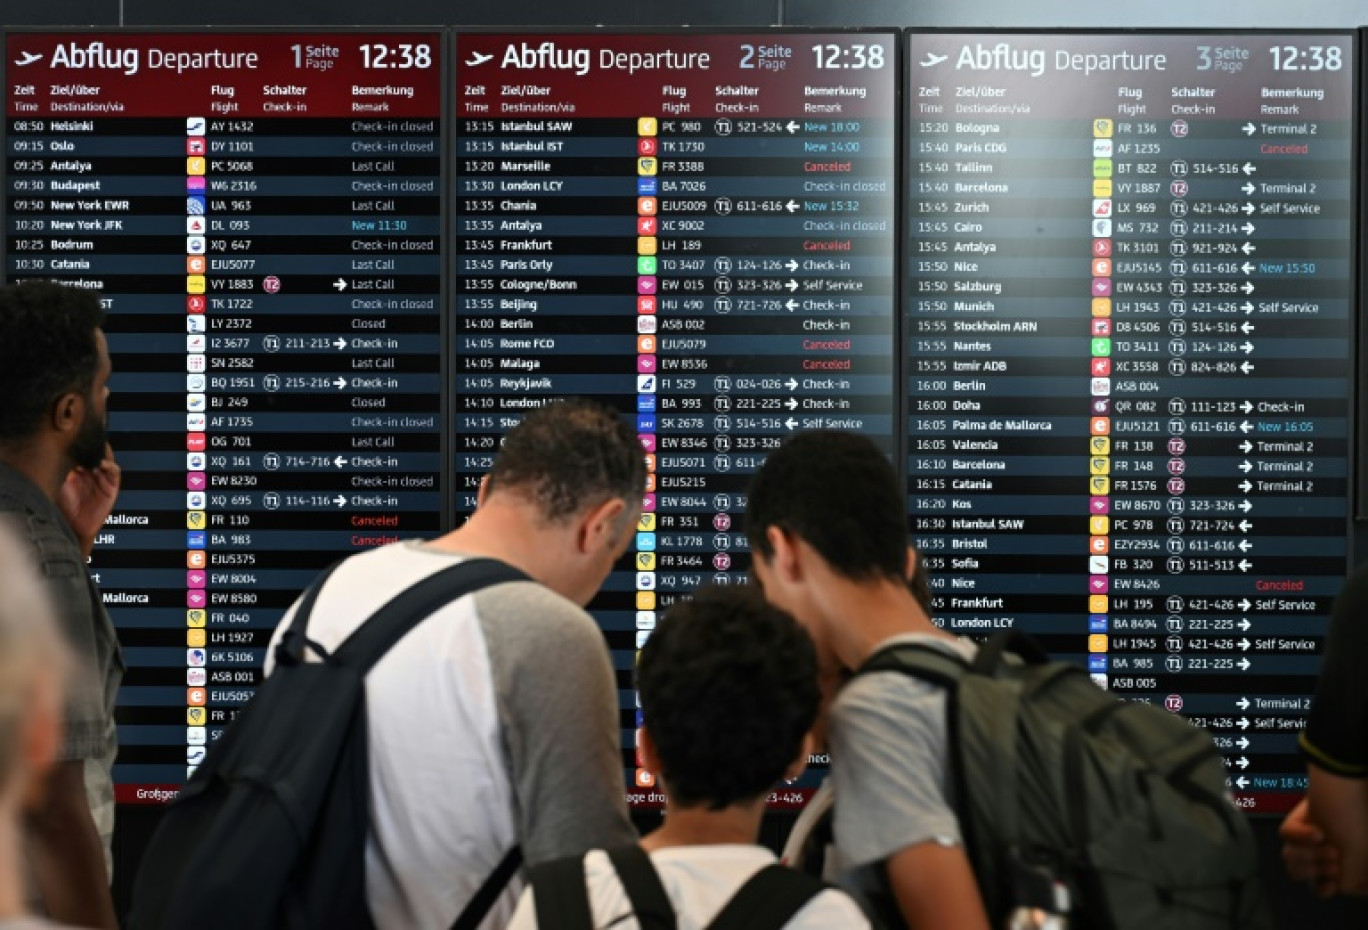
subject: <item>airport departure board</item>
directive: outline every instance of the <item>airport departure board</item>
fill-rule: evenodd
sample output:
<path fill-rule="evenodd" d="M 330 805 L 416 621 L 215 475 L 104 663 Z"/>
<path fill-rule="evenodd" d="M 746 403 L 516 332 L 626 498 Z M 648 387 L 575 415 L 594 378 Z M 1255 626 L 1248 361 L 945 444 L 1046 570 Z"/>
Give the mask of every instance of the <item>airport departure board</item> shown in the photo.
<path fill-rule="evenodd" d="M 284 611 L 322 567 L 349 553 L 405 536 L 436 535 L 442 512 L 441 334 L 442 230 L 441 33 L 80 33 L 7 35 L 6 219 L 8 279 L 50 278 L 98 292 L 108 312 L 108 341 L 113 364 L 110 432 L 124 475 L 123 490 L 91 562 L 129 663 L 118 711 L 121 751 L 115 774 L 120 802 L 158 801 L 170 797 L 259 681 L 266 643 Z"/>
<path fill-rule="evenodd" d="M 742 583 L 748 566 L 742 520 L 746 483 L 767 452 L 797 431 L 821 426 L 862 431 L 895 452 L 895 254 L 896 44 L 893 32 L 775 33 L 459 35 L 455 48 L 453 199 L 453 405 L 458 513 L 468 513 L 501 434 L 527 410 L 566 394 L 595 396 L 633 418 L 651 474 L 635 545 L 591 607 L 606 633 L 620 677 L 625 768 L 633 769 L 632 737 L 638 722 L 632 685 L 634 654 L 667 606 L 704 582 Z M 637 769 L 629 796 L 635 802 L 659 801 L 648 772 Z M 801 803 L 802 791 L 776 798 L 781 803 Z"/>
<path fill-rule="evenodd" d="M 1295 742 L 1308 708 L 1329 608 L 1347 570 L 1348 471 L 1355 328 L 1354 42 L 1352 34 L 942 34 L 909 35 L 905 183 L 908 288 L 905 305 L 908 505 L 916 543 L 927 557 L 943 626 L 971 636 L 1017 626 L 1037 635 L 1055 655 L 1086 663 L 1098 682 L 1127 697 L 1159 703 L 1207 728 L 1226 757 L 1234 793 L 1248 811 L 1286 810 L 1305 787 Z"/>

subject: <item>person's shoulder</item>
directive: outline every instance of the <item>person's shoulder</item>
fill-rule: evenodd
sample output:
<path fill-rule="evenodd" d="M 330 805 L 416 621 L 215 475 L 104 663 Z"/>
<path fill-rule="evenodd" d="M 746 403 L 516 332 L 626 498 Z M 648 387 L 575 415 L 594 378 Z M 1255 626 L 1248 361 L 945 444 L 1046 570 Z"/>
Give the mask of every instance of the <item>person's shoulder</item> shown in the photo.
<path fill-rule="evenodd" d="M 865 914 L 849 894 L 837 888 L 829 887 L 819 893 L 800 910 L 794 916 L 785 926 L 785 930 L 827 930 L 840 927 L 844 930 L 866 930 L 872 926 Z"/>
<path fill-rule="evenodd" d="M 914 707 L 942 703 L 945 695 L 944 689 L 907 672 L 889 670 L 855 675 L 838 692 L 832 706 L 833 715 L 878 710 L 889 711 L 903 706 Z M 977 647 L 967 639 L 914 634 L 896 637 L 881 644 L 875 652 L 898 645 L 927 646 L 971 662 Z"/>
<path fill-rule="evenodd" d="M 475 600 L 478 613 L 487 624 L 505 633 L 517 633 L 519 637 L 548 637 L 554 640 L 590 635 L 601 636 L 599 629 L 591 616 L 580 606 L 536 581 L 526 580 L 503 583 L 476 593 Z"/>

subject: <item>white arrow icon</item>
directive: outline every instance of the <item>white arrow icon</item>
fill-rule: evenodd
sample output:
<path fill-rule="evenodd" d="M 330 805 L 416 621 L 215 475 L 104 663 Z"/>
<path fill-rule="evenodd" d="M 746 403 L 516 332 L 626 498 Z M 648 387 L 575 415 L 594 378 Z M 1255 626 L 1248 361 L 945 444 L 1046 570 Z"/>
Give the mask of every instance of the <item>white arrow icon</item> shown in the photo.
<path fill-rule="evenodd" d="M 791 273 L 797 270 L 799 266 L 799 264 L 796 260 L 790 259 L 788 263 L 787 262 L 785 266 Z"/>
<path fill-rule="evenodd" d="M 1245 559 L 1242 559 L 1237 565 L 1242 572 L 1248 572 L 1249 569 L 1253 567 L 1252 563 Z"/>
<path fill-rule="evenodd" d="M 1240 188 L 1246 195 L 1252 194 L 1256 189 L 1252 182 L 1245 182 L 1247 183 Z"/>
<path fill-rule="evenodd" d="M 1244 254 L 1248 255 L 1257 250 L 1255 245 L 1247 241 L 1240 247 Z"/>
<path fill-rule="evenodd" d="M 1240 370 L 1247 375 L 1251 373 L 1255 368 L 1254 364 L 1246 360 L 1240 364 Z"/>
<path fill-rule="evenodd" d="M 1237 547 L 1243 552 L 1247 552 L 1253 548 L 1253 544 L 1247 540 L 1241 540 Z"/>
<path fill-rule="evenodd" d="M 785 425 L 787 429 L 792 430 L 798 425 L 798 421 L 790 417 L 785 421 Z"/>
<path fill-rule="evenodd" d="M 1241 307 L 1245 312 L 1246 316 L 1252 314 L 1253 310 L 1255 309 L 1253 304 L 1247 300 Z"/>
<path fill-rule="evenodd" d="M 1254 332 L 1255 326 L 1249 321 L 1243 321 L 1240 327 L 1242 333 L 1247 334 Z"/>
<path fill-rule="evenodd" d="M 785 127 L 790 134 L 794 133 L 801 128 L 800 124 L 796 123 L 796 121 L 791 120 Z"/>
<path fill-rule="evenodd" d="M 1237 723 L 1237 724 L 1241 730 L 1246 730 L 1250 726 L 1250 722 L 1246 718 L 1242 717 Z"/>
<path fill-rule="evenodd" d="M 1253 449 L 1252 445 L 1246 438 L 1237 448 L 1245 454 L 1247 454 Z"/>
<path fill-rule="evenodd" d="M 1246 202 L 1241 208 L 1243 212 L 1247 215 L 1251 215 L 1256 209 L 1252 203 Z"/>
<path fill-rule="evenodd" d="M 1244 262 L 1241 267 L 1242 272 L 1247 275 L 1251 274 L 1255 270 L 1257 267 L 1248 262 Z"/>
<path fill-rule="evenodd" d="M 1257 171 L 1257 167 L 1250 162 L 1246 162 L 1243 166 L 1242 170 L 1247 176 L 1251 175 Z"/>
<path fill-rule="evenodd" d="M 949 55 L 938 55 L 928 51 L 925 57 L 920 63 L 922 67 L 932 67 L 941 63 L 948 59 Z"/>
<path fill-rule="evenodd" d="M 784 205 L 788 212 L 793 213 L 800 209 L 801 205 L 792 199 Z"/>
<path fill-rule="evenodd" d="M 797 280 L 790 279 L 784 286 L 791 292 L 793 292 L 797 290 L 799 286 Z"/>
<path fill-rule="evenodd" d="M 1253 528 L 1253 524 L 1247 520 L 1243 520 L 1238 524 L 1238 528 L 1244 533 L 1248 533 Z M 1242 601 L 1243 604 L 1247 605 L 1249 601 Z"/>
<path fill-rule="evenodd" d="M 472 67 L 481 65 L 493 59 L 493 54 L 484 54 L 477 52 L 472 52 L 470 57 L 464 64 Z"/>
<path fill-rule="evenodd" d="M 1242 618 L 1238 625 L 1242 632 L 1246 632 L 1250 629 L 1252 625 L 1250 621 L 1246 618 Z"/>
<path fill-rule="evenodd" d="M 1243 232 L 1247 235 L 1251 235 L 1255 232 L 1256 228 L 1252 223 L 1247 221 L 1241 228 Z"/>
<path fill-rule="evenodd" d="M 785 304 L 786 309 L 791 313 L 801 305 L 795 300 L 789 299 Z"/>
<path fill-rule="evenodd" d="M 1242 472 L 1247 473 L 1252 470 L 1253 466 L 1248 460 L 1243 460 L 1238 467 Z"/>
<path fill-rule="evenodd" d="M 333 383 L 339 390 L 344 389 L 347 385 L 347 381 L 343 378 L 339 377 Z"/>
<path fill-rule="evenodd" d="M 347 283 L 344 279 L 339 277 L 332 285 L 339 293 L 343 291 L 348 287 Z"/>
<path fill-rule="evenodd" d="M 1254 285 L 1247 281 L 1241 286 L 1241 291 L 1247 295 L 1253 293 L 1255 289 Z"/>
<path fill-rule="evenodd" d="M 1247 671 L 1251 666 L 1250 661 L 1246 658 L 1242 657 L 1238 665 L 1242 671 Z"/>
<path fill-rule="evenodd" d="M 1242 432 L 1246 433 L 1250 432 L 1253 428 L 1252 424 L 1248 423 L 1250 422 L 1246 420 L 1242 421 L 1239 427 Z"/>
<path fill-rule="evenodd" d="M 1242 651 L 1247 651 L 1251 645 L 1247 638 L 1242 638 L 1238 644 Z"/>
<path fill-rule="evenodd" d="M 342 468 L 346 465 L 347 461 L 344 457 L 339 456 L 333 460 L 333 464 L 338 468 Z"/>
<path fill-rule="evenodd" d="M 1235 784 L 1242 790 L 1249 784 L 1248 780 L 1242 775 L 1235 780 Z"/>
<path fill-rule="evenodd" d="M 1242 612 L 1247 612 L 1253 604 L 1247 599 L 1242 599 L 1237 606 L 1241 607 Z"/>
<path fill-rule="evenodd" d="M 1236 741 L 1236 746 L 1242 750 L 1246 750 L 1251 744 L 1247 737 L 1241 735 L 1240 740 Z"/>
<path fill-rule="evenodd" d="M 785 403 L 785 406 L 791 411 L 796 409 L 799 405 L 795 398 L 789 397 Z"/>
<path fill-rule="evenodd" d="M 1240 700 L 1236 702 L 1236 706 L 1243 711 L 1248 709 L 1250 703 L 1247 698 L 1242 696 Z"/>
<path fill-rule="evenodd" d="M 343 496 L 340 495 L 333 499 L 333 501 L 338 507 L 342 507 L 346 505 L 347 499 Z"/>
<path fill-rule="evenodd" d="M 795 378 L 790 377 L 790 378 L 786 384 L 789 390 L 794 390 L 798 387 L 798 383 Z"/>
<path fill-rule="evenodd" d="M 1236 763 L 1242 770 L 1247 768 L 1250 764 L 1247 758 L 1242 756 Z"/>
<path fill-rule="evenodd" d="M 1251 412 L 1254 408 L 1253 404 L 1247 400 L 1242 403 L 1240 407 L 1241 411 L 1247 415 Z"/>
<path fill-rule="evenodd" d="M 1245 498 L 1238 506 L 1243 512 L 1248 513 L 1253 509 L 1253 505 Z"/>
<path fill-rule="evenodd" d="M 1237 486 L 1241 489 L 1243 493 L 1248 494 L 1251 489 L 1252 491 L 1252 484 L 1246 478 L 1242 483 Z"/>
<path fill-rule="evenodd" d="M 1241 127 L 1247 136 L 1250 136 L 1257 131 L 1257 127 L 1252 122 L 1248 122 L 1243 126 Z"/>
<path fill-rule="evenodd" d="M 345 349 L 347 344 L 345 339 L 340 337 L 331 344 L 340 351 L 341 350 Z"/>

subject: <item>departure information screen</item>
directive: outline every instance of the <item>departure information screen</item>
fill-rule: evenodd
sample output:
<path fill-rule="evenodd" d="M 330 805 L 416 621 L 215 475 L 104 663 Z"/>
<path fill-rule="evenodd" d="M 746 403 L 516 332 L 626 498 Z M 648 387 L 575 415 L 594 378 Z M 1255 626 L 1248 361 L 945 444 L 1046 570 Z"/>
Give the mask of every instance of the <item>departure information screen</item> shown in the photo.
<path fill-rule="evenodd" d="M 123 490 L 91 561 L 129 663 L 118 711 L 121 751 L 115 774 L 120 802 L 163 801 L 180 785 L 258 682 L 266 644 L 283 611 L 325 565 L 361 548 L 440 530 L 443 501 L 441 443 L 442 119 L 441 34 L 376 33 L 103 33 L 7 35 L 6 272 L 8 279 L 50 278 L 98 292 L 109 314 L 112 441 L 123 470 Z"/>
<path fill-rule="evenodd" d="M 1347 470 L 1353 374 L 1355 66 L 1351 34 L 991 34 L 911 35 L 908 57 L 906 374 L 908 504 L 915 536 L 933 575 L 939 620 L 951 631 L 976 635 L 1017 626 L 1039 636 L 1056 655 L 1087 663 L 1097 681 L 1120 694 L 1161 704 L 1208 729 L 1225 755 L 1234 790 L 1245 809 L 1271 812 L 1288 808 L 1306 785 L 1295 742 L 1307 711 L 1329 608 L 1347 570 Z"/>
<path fill-rule="evenodd" d="M 592 606 L 614 653 L 621 695 L 624 761 L 634 802 L 659 802 L 649 773 L 633 766 L 633 734 L 640 721 L 631 684 L 634 655 L 665 608 L 704 582 L 741 583 L 748 566 L 741 520 L 747 481 L 766 453 L 796 431 L 825 426 L 867 432 L 894 454 L 896 401 L 894 375 L 896 74 L 894 33 L 765 33 L 758 34 L 596 35 L 460 35 L 456 41 L 452 233 L 456 249 L 453 388 L 457 513 L 468 513 L 500 436 L 527 410 L 566 394 L 596 397 L 634 419 L 651 475 L 634 546 Z M 778 804 L 801 802 L 798 789 L 775 798 Z"/>

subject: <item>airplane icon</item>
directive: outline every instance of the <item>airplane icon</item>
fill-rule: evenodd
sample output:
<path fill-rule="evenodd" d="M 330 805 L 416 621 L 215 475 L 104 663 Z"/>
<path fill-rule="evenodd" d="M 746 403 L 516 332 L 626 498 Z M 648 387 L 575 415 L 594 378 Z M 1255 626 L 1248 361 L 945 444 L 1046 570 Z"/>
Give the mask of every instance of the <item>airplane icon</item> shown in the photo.
<path fill-rule="evenodd" d="M 922 67 L 931 67 L 940 64 L 948 59 L 949 55 L 938 55 L 927 51 L 926 57 L 920 63 Z"/>
<path fill-rule="evenodd" d="M 22 52 L 21 57 L 14 62 L 16 66 L 21 67 L 29 65 L 42 60 L 43 55 L 37 53 L 27 52 Z"/>
<path fill-rule="evenodd" d="M 478 66 L 492 60 L 494 54 L 484 54 L 477 52 L 472 52 L 470 59 L 464 63 L 468 66 Z"/>

